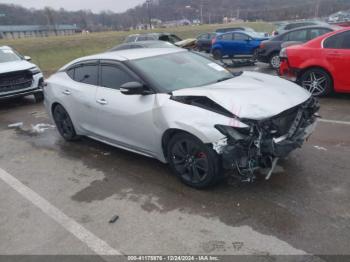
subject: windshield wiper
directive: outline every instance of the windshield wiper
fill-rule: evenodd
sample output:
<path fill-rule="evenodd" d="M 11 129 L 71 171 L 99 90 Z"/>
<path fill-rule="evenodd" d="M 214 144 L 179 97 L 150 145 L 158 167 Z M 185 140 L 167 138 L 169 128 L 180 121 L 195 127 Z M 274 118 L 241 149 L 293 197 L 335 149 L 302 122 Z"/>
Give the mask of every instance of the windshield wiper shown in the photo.
<path fill-rule="evenodd" d="M 231 72 L 232 76 L 224 77 L 217 80 L 217 83 L 225 81 L 231 79 L 235 77 L 237 77 L 243 74 L 243 71 L 239 71 L 241 72 L 233 72 L 232 73 Z"/>
<path fill-rule="evenodd" d="M 233 76 L 229 76 L 231 77 L 225 77 L 221 78 L 216 81 L 217 83 L 225 81 L 233 78 Z"/>

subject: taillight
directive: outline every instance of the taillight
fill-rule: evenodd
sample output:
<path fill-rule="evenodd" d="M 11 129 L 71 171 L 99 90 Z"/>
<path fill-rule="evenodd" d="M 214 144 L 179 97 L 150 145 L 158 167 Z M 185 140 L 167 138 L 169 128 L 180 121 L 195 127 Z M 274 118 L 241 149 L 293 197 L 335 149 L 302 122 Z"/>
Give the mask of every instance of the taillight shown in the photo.
<path fill-rule="evenodd" d="M 287 49 L 288 48 L 283 48 L 280 52 L 280 58 L 283 59 L 287 59 L 288 58 Z"/>
<path fill-rule="evenodd" d="M 261 43 L 259 47 L 262 49 L 265 48 L 265 44 L 263 43 Z"/>

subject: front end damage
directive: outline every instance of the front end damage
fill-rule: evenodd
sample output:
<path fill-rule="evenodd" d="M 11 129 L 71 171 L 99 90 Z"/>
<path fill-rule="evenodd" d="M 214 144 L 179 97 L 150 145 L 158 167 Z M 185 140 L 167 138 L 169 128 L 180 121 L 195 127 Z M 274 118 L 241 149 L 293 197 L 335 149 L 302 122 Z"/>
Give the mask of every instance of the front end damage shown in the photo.
<path fill-rule="evenodd" d="M 302 104 L 271 118 L 262 120 L 238 119 L 241 122 L 250 127 L 244 128 L 238 128 L 231 126 L 216 125 L 215 128 L 225 135 L 225 139 L 213 144 L 214 150 L 222 156 L 223 166 L 226 170 L 234 170 L 241 181 L 252 182 L 256 179 L 256 171 L 263 169 L 271 169 L 265 179 L 269 179 L 279 159 L 285 158 L 294 150 L 301 147 L 305 141 L 311 134 L 316 126 L 317 112 L 320 108 L 318 102 L 315 98 L 311 98 Z"/>

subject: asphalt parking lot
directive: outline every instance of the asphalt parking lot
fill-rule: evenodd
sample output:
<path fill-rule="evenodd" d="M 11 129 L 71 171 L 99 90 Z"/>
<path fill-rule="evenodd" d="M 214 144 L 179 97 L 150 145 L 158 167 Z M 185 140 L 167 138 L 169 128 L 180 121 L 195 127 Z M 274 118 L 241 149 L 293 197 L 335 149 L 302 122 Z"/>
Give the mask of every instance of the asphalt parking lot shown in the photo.
<path fill-rule="evenodd" d="M 46 115 L 43 105 L 34 103 L 33 98 L 1 102 L 0 107 L 0 255 L 61 255 L 156 254 L 269 255 L 350 255 L 350 113 L 350 95 L 337 95 L 321 100 L 321 114 L 323 118 L 312 137 L 301 149 L 296 151 L 286 160 L 280 163 L 270 181 L 259 181 L 254 184 L 239 185 L 228 180 L 211 189 L 200 191 L 186 187 L 172 175 L 169 168 L 157 161 L 105 145 L 86 138 L 74 143 L 67 143 L 60 136 Z M 257 65 L 242 68 L 246 70 L 273 73 L 267 66 Z M 24 122 L 20 128 L 8 128 L 10 124 Z M 108 223 L 116 214 L 120 218 L 114 223 Z M 243 70 L 236 67 L 234 71 Z"/>

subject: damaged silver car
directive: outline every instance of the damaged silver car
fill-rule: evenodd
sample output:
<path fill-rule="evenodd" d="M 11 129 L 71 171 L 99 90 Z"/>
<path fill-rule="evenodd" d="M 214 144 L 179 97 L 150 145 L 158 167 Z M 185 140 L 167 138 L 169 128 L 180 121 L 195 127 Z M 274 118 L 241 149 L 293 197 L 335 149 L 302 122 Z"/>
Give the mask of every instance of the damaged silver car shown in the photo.
<path fill-rule="evenodd" d="M 319 104 L 307 91 L 293 83 L 276 77 L 252 72 L 232 73 L 210 60 L 186 50 L 162 48 L 158 49 L 133 49 L 95 55 L 78 59 L 66 65 L 48 79 L 44 92 L 47 111 L 55 122 L 60 133 L 66 140 L 71 141 L 84 135 L 114 146 L 157 159 L 168 164 L 174 172 L 185 184 L 197 188 L 203 188 L 211 185 L 218 181 L 229 171 L 244 181 L 254 181 L 256 172 L 262 168 L 273 169 L 279 159 L 284 158 L 297 148 L 301 147 L 304 142 L 311 134 L 315 126 Z M 271 172 L 265 177 L 270 178 Z"/>

